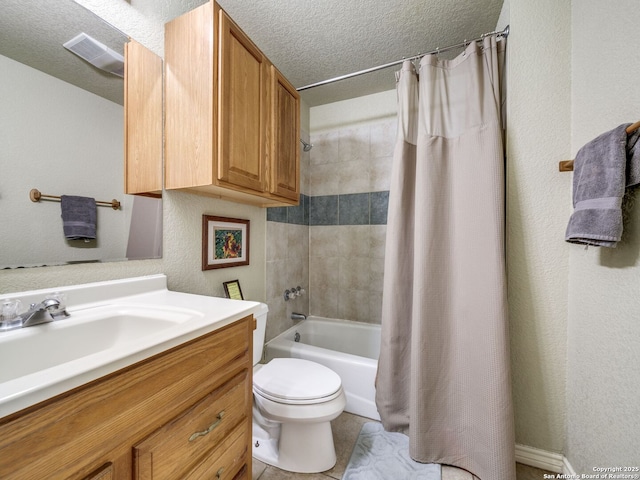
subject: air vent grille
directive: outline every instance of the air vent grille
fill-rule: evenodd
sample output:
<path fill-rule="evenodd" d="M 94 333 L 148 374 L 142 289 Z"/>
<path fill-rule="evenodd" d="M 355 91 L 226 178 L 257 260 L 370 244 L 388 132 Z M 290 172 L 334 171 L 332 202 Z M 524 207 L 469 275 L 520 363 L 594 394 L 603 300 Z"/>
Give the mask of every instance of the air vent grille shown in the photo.
<path fill-rule="evenodd" d="M 81 33 L 72 39 L 63 44 L 64 47 L 73 53 L 100 69 L 121 77 L 124 77 L 124 57 L 96 40 L 85 33 Z"/>

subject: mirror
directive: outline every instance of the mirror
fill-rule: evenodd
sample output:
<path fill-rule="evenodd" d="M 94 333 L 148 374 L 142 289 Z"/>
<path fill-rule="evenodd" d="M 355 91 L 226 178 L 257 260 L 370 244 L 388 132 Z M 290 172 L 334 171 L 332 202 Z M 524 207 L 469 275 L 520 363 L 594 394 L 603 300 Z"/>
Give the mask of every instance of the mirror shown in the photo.
<path fill-rule="evenodd" d="M 123 79 L 93 66 L 64 48 L 63 44 L 83 32 L 122 56 L 127 36 L 71 0 L 3 0 L 0 24 L 0 180 L 0 268 L 12 268 L 86 262 L 101 262 L 160 257 L 162 246 L 162 199 L 124 195 L 124 144 Z M 122 204 L 119 210 L 97 206 L 97 238 L 88 242 L 64 239 L 60 204 L 53 201 L 32 202 L 28 193 L 35 188 L 45 196 L 78 195 L 108 202 L 115 198 Z"/>

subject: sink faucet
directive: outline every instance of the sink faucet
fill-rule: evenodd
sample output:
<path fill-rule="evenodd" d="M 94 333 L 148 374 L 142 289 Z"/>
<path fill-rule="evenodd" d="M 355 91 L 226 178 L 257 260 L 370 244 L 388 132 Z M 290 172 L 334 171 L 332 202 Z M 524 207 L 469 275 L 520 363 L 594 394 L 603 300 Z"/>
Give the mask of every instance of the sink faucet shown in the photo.
<path fill-rule="evenodd" d="M 50 322 L 60 318 L 65 318 L 69 316 L 65 309 L 61 305 L 59 300 L 55 298 L 48 298 L 38 304 L 31 304 L 29 310 L 18 316 L 18 322 L 23 328 Z"/>

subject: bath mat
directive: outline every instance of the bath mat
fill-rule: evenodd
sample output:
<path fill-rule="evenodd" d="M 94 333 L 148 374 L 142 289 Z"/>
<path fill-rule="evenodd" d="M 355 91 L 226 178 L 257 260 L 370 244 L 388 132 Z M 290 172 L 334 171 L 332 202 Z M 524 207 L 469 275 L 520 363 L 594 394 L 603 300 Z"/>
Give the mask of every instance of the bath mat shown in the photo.
<path fill-rule="evenodd" d="M 441 466 L 437 464 L 425 464 L 413 461 L 409 455 L 409 437 L 403 434 L 385 431 L 380 423 L 374 422 L 368 422 L 363 425 L 342 480 L 441 480 Z"/>

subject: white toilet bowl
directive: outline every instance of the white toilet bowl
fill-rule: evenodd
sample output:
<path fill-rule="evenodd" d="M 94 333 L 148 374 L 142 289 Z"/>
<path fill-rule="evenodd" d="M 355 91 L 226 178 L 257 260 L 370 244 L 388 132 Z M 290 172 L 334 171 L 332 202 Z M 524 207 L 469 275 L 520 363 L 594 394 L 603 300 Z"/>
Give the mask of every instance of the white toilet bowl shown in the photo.
<path fill-rule="evenodd" d="M 254 370 L 253 391 L 254 395 L 253 418 L 253 455 L 256 459 L 284 470 L 301 473 L 315 473 L 325 471 L 333 467 L 337 463 L 330 422 L 343 412 L 346 402 L 339 375 L 322 365 L 307 360 L 287 358 L 275 358 L 265 365 L 255 365 Z"/>

